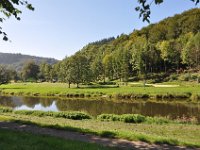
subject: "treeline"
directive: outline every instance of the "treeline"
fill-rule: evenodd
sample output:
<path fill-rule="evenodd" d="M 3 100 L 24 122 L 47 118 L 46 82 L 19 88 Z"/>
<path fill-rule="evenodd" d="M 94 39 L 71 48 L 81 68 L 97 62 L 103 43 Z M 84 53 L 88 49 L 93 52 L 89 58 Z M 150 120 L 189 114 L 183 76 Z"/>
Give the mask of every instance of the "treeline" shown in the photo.
<path fill-rule="evenodd" d="M 131 79 L 133 80 L 137 78 L 143 79 L 147 79 L 155 77 L 162 80 L 167 75 L 174 73 L 180 73 L 184 71 L 192 70 L 199 71 L 200 67 L 200 9 L 193 9 L 173 17 L 167 18 L 156 24 L 152 24 L 140 30 L 135 30 L 129 35 L 122 34 L 116 38 L 110 38 L 88 44 L 81 50 L 76 53 L 71 57 L 67 57 L 54 65 L 50 65 L 46 63 L 39 65 L 34 64 L 31 69 L 25 65 L 21 73 L 21 79 L 25 81 L 34 77 L 34 79 L 46 81 L 56 81 L 69 83 L 69 87 L 71 83 L 79 85 L 81 83 L 97 82 L 98 81 L 102 82 L 114 80 L 120 80 L 125 82 Z M 31 73 L 34 69 L 37 73 Z"/>

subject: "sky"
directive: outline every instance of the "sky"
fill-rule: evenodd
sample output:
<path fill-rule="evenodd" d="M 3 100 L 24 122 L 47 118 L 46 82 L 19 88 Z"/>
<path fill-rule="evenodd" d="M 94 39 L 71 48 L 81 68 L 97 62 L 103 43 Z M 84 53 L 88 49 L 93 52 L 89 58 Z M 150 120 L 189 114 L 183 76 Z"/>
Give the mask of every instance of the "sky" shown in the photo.
<path fill-rule="evenodd" d="M 142 19 L 139 19 L 139 14 L 135 11 L 135 7 L 138 5 L 136 0 L 56 0 L 27 0 L 36 8 L 33 12 L 21 7 L 23 13 L 20 16 L 22 21 L 18 21 L 12 17 L 0 25 L 7 34 L 11 42 L 7 42 L 0 40 L 0 52 L 29 54 L 30 55 L 55 58 L 60 60 L 73 54 L 89 43 L 109 37 L 115 37 L 123 33 L 127 34 L 131 33 L 135 29 L 139 29 L 149 24 L 142 22 Z M 199 7 L 189 0 L 165 0 L 165 2 L 158 6 L 152 5 L 151 23 L 155 23 L 167 17 L 175 15 L 192 8 Z"/>

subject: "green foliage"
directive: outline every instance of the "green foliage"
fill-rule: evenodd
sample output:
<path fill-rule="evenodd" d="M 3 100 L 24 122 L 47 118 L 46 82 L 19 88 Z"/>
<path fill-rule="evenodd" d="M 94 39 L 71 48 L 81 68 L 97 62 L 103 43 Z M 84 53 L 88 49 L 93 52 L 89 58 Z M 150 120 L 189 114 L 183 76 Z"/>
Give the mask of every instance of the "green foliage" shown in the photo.
<path fill-rule="evenodd" d="M 151 74 L 158 74 L 164 72 L 169 74 L 190 68 L 197 68 L 198 70 L 200 60 L 199 51 L 199 40 L 200 32 L 199 34 L 200 22 L 200 9 L 193 9 L 173 17 L 167 18 L 157 24 L 153 24 L 139 30 L 136 30 L 129 35 L 122 34 L 115 39 L 106 39 L 88 44 L 81 50 L 71 57 L 66 58 L 57 65 L 56 73 L 59 81 L 68 82 L 70 87 L 70 83 L 76 83 L 78 87 L 82 83 L 101 81 L 108 81 L 117 80 L 125 82 L 129 81 L 129 77 L 139 76 L 144 80 L 152 80 L 152 83 L 164 81 L 167 76 L 152 78 Z"/>
<path fill-rule="evenodd" d="M 145 122 L 145 116 L 137 114 L 125 114 L 121 115 L 107 114 L 104 114 L 97 116 L 97 120 L 98 119 L 102 121 L 121 121 L 127 123 L 140 123 Z"/>
<path fill-rule="evenodd" d="M 14 111 L 12 109 L 12 108 L 0 106 L 0 113 L 5 113 Z"/>
<path fill-rule="evenodd" d="M 40 117 L 49 116 L 57 118 L 63 118 L 76 120 L 91 119 L 91 116 L 88 115 L 84 113 L 80 112 L 52 112 L 36 111 L 20 110 L 16 111 L 14 111 L 15 114 L 28 115 L 36 116 Z"/>
<path fill-rule="evenodd" d="M 178 75 L 176 74 L 171 74 L 169 78 L 170 81 L 178 80 Z"/>
<path fill-rule="evenodd" d="M 24 6 L 28 9 L 30 10 L 34 10 L 33 6 L 29 3 L 27 1 L 21 0 L 1 0 L 0 2 L 0 6 L 1 12 L 4 16 L 8 17 L 13 16 L 18 20 L 20 20 L 19 14 L 23 13 L 16 7 Z M 8 38 L 6 33 L 2 31 L 2 29 L 0 26 L 0 34 L 4 35 L 3 36 L 3 40 L 8 41 Z M 2 22 L 6 19 L 4 17 L 0 17 L 0 22 Z"/>
<path fill-rule="evenodd" d="M 134 9 L 139 12 L 139 17 L 142 17 L 142 20 L 147 22 L 150 23 L 150 22 L 151 6 L 153 2 L 155 5 L 159 5 L 163 3 L 165 1 L 163 0 L 155 0 L 151 1 L 145 0 L 138 0 L 139 6 L 138 6 Z M 198 0 L 189 0 L 193 2 L 197 5 L 200 1 Z"/>
<path fill-rule="evenodd" d="M 4 66 L 0 65 L 0 84 L 4 84 L 9 82 L 11 80 L 11 76 L 9 70 Z"/>
<path fill-rule="evenodd" d="M 24 81 L 30 80 L 29 81 L 37 80 L 39 72 L 39 66 L 33 61 L 28 61 L 30 62 L 26 62 L 23 67 L 22 72 L 22 77 Z"/>

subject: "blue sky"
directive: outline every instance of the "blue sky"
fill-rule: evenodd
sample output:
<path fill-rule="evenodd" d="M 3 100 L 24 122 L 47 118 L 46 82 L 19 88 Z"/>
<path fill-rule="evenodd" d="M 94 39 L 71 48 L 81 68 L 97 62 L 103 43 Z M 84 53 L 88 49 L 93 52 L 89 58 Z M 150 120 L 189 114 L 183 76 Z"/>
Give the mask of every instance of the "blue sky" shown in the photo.
<path fill-rule="evenodd" d="M 58 59 L 62 59 L 66 56 L 70 56 L 87 44 L 91 42 L 105 38 L 119 35 L 123 33 L 129 34 L 135 29 L 139 29 L 148 24 L 143 22 L 138 17 L 138 13 L 134 9 L 137 5 L 137 0 L 56 0 L 29 0 L 35 8 L 34 12 L 22 8 L 23 12 L 21 16 L 22 21 L 18 21 L 13 18 L 11 18 L 2 24 L 3 29 L 4 29 L 12 42 L 5 42 L 0 39 L 0 52 L 5 52 L 20 53 L 48 57 L 52 57 Z M 189 0 L 177 0 L 176 2 L 173 0 L 166 0 L 161 6 L 152 6 L 151 22 L 154 23 L 159 21 L 165 18 L 192 8 L 197 7 Z"/>

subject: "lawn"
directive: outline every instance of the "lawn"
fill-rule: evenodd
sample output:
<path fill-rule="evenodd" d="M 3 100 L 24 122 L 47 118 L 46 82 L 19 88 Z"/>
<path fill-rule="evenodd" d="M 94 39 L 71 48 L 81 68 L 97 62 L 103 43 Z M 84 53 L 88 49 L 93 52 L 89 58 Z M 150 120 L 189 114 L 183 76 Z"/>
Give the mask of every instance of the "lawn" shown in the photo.
<path fill-rule="evenodd" d="M 35 135 L 28 133 L 18 132 L 1 129 L 0 130 L 0 149 L 3 150 L 109 150 L 113 149 L 114 150 L 114 148 L 108 148 L 94 144 L 87 143 L 69 140 L 64 140 L 64 139 L 47 136 L 41 135 Z"/>
<path fill-rule="evenodd" d="M 72 97 L 102 97 L 123 98 L 189 98 L 194 99 L 196 100 L 200 98 L 200 86 L 196 84 L 197 85 L 185 84 L 181 84 L 181 86 L 175 87 L 154 87 L 150 86 L 144 87 L 143 86 L 139 84 L 126 86 L 114 87 L 87 87 L 77 88 L 73 87 L 68 89 L 68 85 L 63 83 L 13 83 L 11 84 L 1 85 L 0 88 L 1 93 L 5 95 L 14 95 L 35 96 L 51 96 Z"/>
<path fill-rule="evenodd" d="M 169 123 L 165 124 L 149 123 L 132 124 L 128 123 L 118 122 L 103 122 L 95 119 L 85 120 L 71 120 L 63 118 L 45 117 L 31 116 L 9 113 L 3 113 L 0 119 L 3 120 L 9 120 L 21 122 L 26 122 L 48 127 L 61 129 L 66 130 L 70 130 L 80 132 L 89 133 L 97 135 L 109 137 L 124 138 L 124 139 L 144 141 L 151 143 L 166 143 L 170 144 L 177 145 L 193 146 L 200 147 L 200 131 L 200 125 L 192 124 L 181 124 Z"/>

